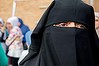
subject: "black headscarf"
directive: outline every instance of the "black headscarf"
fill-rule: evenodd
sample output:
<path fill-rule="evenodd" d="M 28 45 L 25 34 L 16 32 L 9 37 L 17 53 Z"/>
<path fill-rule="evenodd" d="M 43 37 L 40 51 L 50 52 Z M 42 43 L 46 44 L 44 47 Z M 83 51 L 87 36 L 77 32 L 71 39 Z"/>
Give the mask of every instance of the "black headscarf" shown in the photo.
<path fill-rule="evenodd" d="M 20 66 L 55 66 L 96 66 L 97 64 L 96 57 L 97 59 L 97 54 L 98 42 L 96 45 L 97 36 L 95 30 L 95 20 L 93 7 L 86 4 L 83 1 L 79 0 L 56 0 L 52 2 L 52 3 L 46 11 L 39 22 L 37 26 L 33 32 L 31 37 L 32 43 L 29 49 L 29 53 L 23 60 L 20 64 Z M 75 22 L 85 25 L 85 27 L 88 29 L 80 29 L 72 27 L 73 28 L 66 27 L 68 28 L 58 27 L 53 26 L 53 24 L 56 24 L 64 22 L 68 22 L 70 21 Z"/>

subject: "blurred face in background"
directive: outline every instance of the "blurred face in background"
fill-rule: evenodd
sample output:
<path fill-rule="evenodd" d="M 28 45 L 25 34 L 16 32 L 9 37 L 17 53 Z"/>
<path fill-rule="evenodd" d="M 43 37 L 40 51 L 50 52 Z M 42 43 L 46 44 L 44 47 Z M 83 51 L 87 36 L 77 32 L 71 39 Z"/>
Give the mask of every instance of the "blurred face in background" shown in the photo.
<path fill-rule="evenodd" d="M 96 29 L 99 28 L 99 17 L 95 17 L 95 27 Z"/>
<path fill-rule="evenodd" d="M 21 24 L 19 21 L 18 24 L 19 28 Z"/>
<path fill-rule="evenodd" d="M 10 33 L 10 30 L 14 27 L 12 27 L 11 23 L 7 22 L 6 25 L 6 27 Z"/>
<path fill-rule="evenodd" d="M 0 30 L 3 26 L 1 22 L 0 21 Z"/>

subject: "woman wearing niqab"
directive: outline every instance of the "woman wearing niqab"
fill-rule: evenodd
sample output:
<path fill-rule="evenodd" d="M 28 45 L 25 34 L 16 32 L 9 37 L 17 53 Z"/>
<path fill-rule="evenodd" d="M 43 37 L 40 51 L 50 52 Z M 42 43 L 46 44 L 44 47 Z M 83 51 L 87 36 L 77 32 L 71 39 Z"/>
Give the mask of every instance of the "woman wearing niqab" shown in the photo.
<path fill-rule="evenodd" d="M 98 56 L 97 57 L 98 49 L 98 44 L 96 44 L 97 36 L 95 30 L 95 20 L 93 7 L 84 3 L 83 1 L 79 0 L 54 0 L 47 10 L 46 11 L 39 22 L 32 34 L 31 39 L 32 42 L 30 48 L 29 47 L 29 52 L 27 56 L 20 62 L 20 66 L 98 66 L 98 60 L 97 62 Z M 64 26 L 65 23 L 65 28 Z"/>

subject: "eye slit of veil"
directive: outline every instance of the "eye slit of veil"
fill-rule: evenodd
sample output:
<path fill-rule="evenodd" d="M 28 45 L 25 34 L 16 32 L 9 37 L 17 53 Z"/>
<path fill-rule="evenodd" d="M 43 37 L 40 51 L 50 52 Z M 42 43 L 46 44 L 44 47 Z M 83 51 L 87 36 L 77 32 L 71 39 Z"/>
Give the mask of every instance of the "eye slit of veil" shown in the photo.
<path fill-rule="evenodd" d="M 61 27 L 66 27 L 64 28 L 69 27 L 73 27 L 81 29 L 86 29 L 86 28 L 83 24 L 72 22 L 61 22 L 63 23 L 55 24 L 52 26 Z"/>

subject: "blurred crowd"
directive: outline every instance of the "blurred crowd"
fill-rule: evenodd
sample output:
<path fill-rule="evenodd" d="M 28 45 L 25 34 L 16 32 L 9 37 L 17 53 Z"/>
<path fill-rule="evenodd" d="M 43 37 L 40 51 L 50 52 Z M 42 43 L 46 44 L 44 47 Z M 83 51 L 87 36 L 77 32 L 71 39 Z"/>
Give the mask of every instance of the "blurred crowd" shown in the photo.
<path fill-rule="evenodd" d="M 25 55 L 23 52 L 26 50 L 27 51 L 31 43 L 31 38 L 32 30 L 30 30 L 28 26 L 24 24 L 23 20 L 21 18 L 15 17 L 11 17 L 7 19 L 5 24 L 5 22 L 4 22 L 2 18 L 0 18 L 0 66 L 18 66 L 18 61 L 20 62 L 22 58 L 19 58 L 25 56 L 26 52 Z M 99 38 L 99 13 L 97 12 L 95 12 L 95 28 L 98 36 Z"/>
<path fill-rule="evenodd" d="M 23 51 L 28 49 L 28 48 L 31 43 L 31 39 L 30 41 L 32 30 L 30 30 L 28 26 L 24 24 L 24 23 L 21 18 L 15 17 L 11 17 L 7 19 L 6 23 L 4 22 L 2 18 L 0 18 L 0 66 L 18 66 L 18 61 L 20 57 L 21 56 Z"/>

